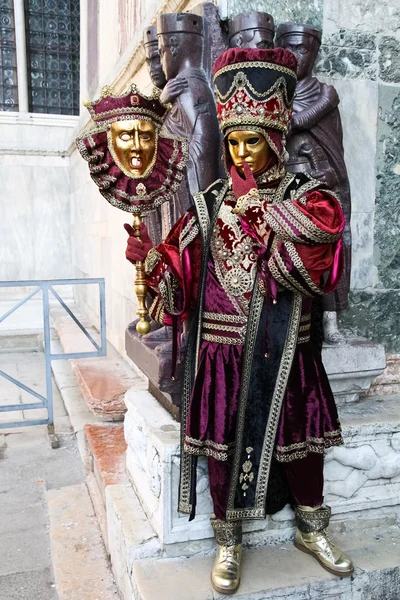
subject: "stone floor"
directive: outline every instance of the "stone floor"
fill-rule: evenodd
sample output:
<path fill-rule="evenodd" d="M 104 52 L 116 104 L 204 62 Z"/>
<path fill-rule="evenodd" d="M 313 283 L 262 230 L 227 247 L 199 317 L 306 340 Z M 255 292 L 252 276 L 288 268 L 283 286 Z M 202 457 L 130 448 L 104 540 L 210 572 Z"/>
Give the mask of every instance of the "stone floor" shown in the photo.
<path fill-rule="evenodd" d="M 60 439 L 60 449 L 51 449 L 46 426 L 24 427 L 0 430 L 0 600 L 117 600 L 118 594 L 109 566 L 103 542 L 85 482 L 83 466 L 71 425 L 58 389 L 53 385 L 56 429 Z M 0 368 L 43 395 L 45 390 L 44 356 L 42 352 L 0 353 Z M 0 377 L 0 405 L 21 404 L 21 410 L 13 413 L 0 413 L 1 424 L 11 419 L 44 418 L 45 409 L 24 410 L 23 405 L 32 401 L 28 394 Z"/>

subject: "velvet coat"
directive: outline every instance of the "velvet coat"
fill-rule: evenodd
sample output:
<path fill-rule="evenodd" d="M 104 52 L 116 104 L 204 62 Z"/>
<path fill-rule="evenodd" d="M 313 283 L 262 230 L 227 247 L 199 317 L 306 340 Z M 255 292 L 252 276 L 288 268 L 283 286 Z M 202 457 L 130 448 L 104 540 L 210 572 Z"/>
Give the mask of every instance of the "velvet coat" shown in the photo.
<path fill-rule="evenodd" d="M 151 251 L 145 261 L 149 284 L 158 292 L 150 313 L 154 318 L 180 332 L 181 324 L 191 315 L 192 324 L 187 345 L 182 396 L 182 442 L 179 511 L 194 516 L 196 500 L 196 462 L 199 455 L 212 456 L 218 460 L 233 459 L 227 514 L 227 520 L 264 518 L 268 505 L 267 494 L 273 483 L 271 468 L 274 456 L 277 461 L 285 462 L 306 456 L 310 452 L 322 453 L 327 446 L 342 444 L 340 426 L 332 393 L 322 364 L 320 352 L 313 340 L 311 313 L 313 298 L 334 290 L 342 274 L 342 234 L 344 220 L 339 201 L 324 185 L 306 175 L 286 175 L 274 185 L 260 183 L 258 194 L 250 198 L 238 216 L 232 212 L 236 202 L 227 180 L 218 180 L 206 192 L 195 195 L 195 206 L 179 220 L 164 243 Z M 268 512 L 279 510 L 283 504 L 278 502 Z"/>

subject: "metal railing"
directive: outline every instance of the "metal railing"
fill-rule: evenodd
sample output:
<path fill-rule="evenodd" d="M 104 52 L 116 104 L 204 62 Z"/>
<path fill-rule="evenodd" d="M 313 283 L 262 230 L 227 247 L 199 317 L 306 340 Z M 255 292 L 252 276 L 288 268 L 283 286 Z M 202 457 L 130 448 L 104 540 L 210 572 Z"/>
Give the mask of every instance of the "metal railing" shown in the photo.
<path fill-rule="evenodd" d="M 47 409 L 47 419 L 25 419 L 21 421 L 1 422 L 0 429 L 47 424 L 53 447 L 57 446 L 54 429 L 53 391 L 51 362 L 55 360 L 76 359 L 82 358 L 101 357 L 106 355 L 106 325 L 105 302 L 105 283 L 103 278 L 83 279 L 31 280 L 25 281 L 0 281 L 0 288 L 32 287 L 36 288 L 0 317 L 0 323 L 42 291 L 43 324 L 46 383 L 46 397 L 40 394 L 0 369 L 0 375 L 40 401 L 27 404 L 18 404 L 0 405 L 0 413 L 43 408 Z M 74 314 L 54 288 L 54 286 L 88 285 L 95 284 L 99 285 L 100 339 L 100 346 L 94 339 Z M 95 349 L 94 351 L 84 352 L 72 352 L 57 354 L 52 354 L 51 347 L 50 307 L 49 298 L 50 294 L 54 297 L 90 341 Z"/>

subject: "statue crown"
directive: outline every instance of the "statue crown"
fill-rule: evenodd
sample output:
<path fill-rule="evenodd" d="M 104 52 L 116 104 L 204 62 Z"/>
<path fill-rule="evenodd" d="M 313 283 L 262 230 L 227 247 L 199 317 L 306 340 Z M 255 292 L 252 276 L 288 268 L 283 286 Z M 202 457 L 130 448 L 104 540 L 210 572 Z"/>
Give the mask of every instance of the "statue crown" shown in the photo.
<path fill-rule="evenodd" d="M 100 98 L 94 101 L 90 101 L 84 102 L 93 120 L 97 124 L 105 124 L 113 122 L 117 120 L 138 119 L 152 120 L 156 125 L 161 126 L 169 109 L 167 105 L 162 104 L 159 99 L 160 91 L 154 88 L 151 96 L 147 96 L 139 92 L 136 85 L 132 84 L 127 92 L 121 96 L 114 96 L 110 86 L 105 86 L 101 92 Z"/>

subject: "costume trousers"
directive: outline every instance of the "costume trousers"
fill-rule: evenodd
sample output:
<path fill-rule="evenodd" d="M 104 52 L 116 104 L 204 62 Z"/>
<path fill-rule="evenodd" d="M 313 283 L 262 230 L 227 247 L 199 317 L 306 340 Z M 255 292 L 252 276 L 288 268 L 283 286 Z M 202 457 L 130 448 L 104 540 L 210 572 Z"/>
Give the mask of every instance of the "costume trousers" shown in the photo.
<path fill-rule="evenodd" d="M 317 507 L 323 504 L 323 490 L 324 480 L 323 475 L 324 455 L 317 453 L 310 453 L 304 458 L 299 459 L 286 463 L 282 463 L 294 505 Z M 213 501 L 215 518 L 221 520 L 226 520 L 226 514 L 228 501 L 232 464 L 232 457 L 229 457 L 227 461 L 220 461 L 210 456 L 208 460 L 209 479 L 211 496 Z"/>

